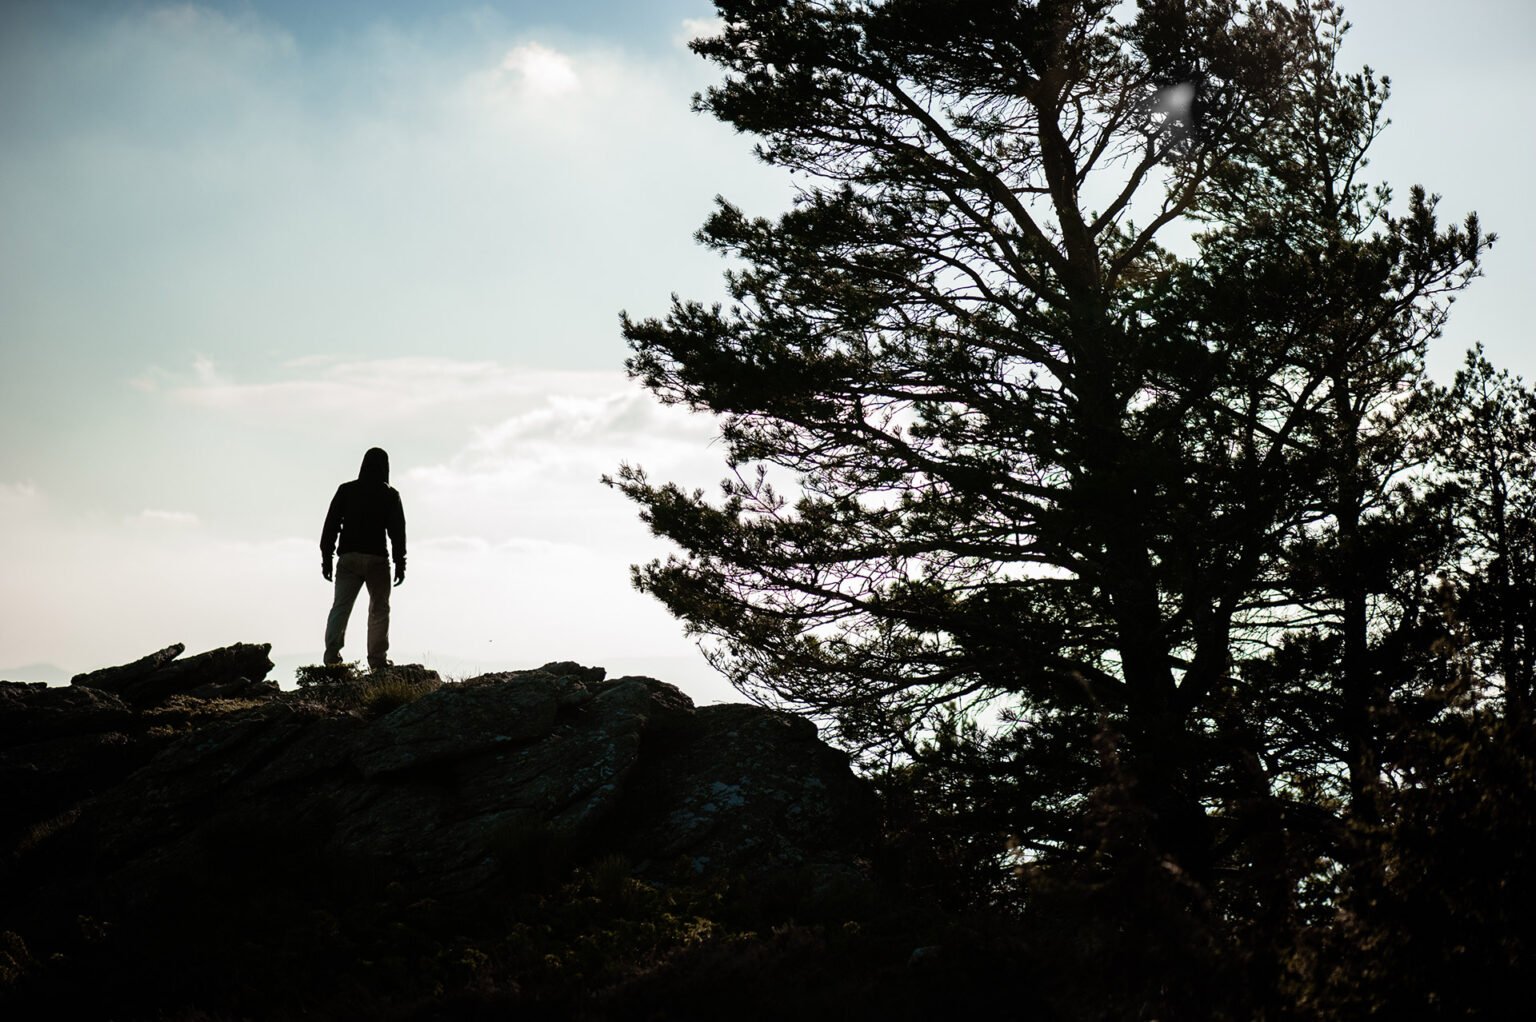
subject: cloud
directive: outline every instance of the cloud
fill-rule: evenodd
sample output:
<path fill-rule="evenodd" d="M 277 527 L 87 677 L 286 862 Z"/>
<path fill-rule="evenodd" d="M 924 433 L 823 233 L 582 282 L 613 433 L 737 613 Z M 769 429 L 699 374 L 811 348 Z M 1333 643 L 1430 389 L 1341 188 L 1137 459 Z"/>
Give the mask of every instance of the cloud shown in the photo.
<path fill-rule="evenodd" d="M 485 489 L 485 479 L 497 478 L 501 485 L 521 485 L 534 479 L 576 475 L 589 482 L 628 459 L 674 464 L 705 459 L 719 463 L 714 418 L 663 404 L 619 371 L 529 369 L 494 361 L 423 357 L 353 361 L 308 357 L 281 364 L 271 380 L 239 380 L 202 357 L 181 374 L 153 368 L 140 378 L 155 399 L 196 407 L 220 416 L 288 423 L 309 419 L 312 430 L 325 429 L 327 423 L 373 422 L 398 434 L 408 426 L 450 433 L 459 438 L 452 452 L 407 470 L 411 480 L 431 485 L 451 479 L 454 488 Z"/>
<path fill-rule="evenodd" d="M 25 537 L 30 550 L 40 541 L 37 534 L 40 529 L 46 528 L 54 517 L 52 503 L 42 488 L 29 481 L 16 483 L 0 482 L 0 536 Z M 0 563 L 7 567 L 0 571 L 0 577 L 16 572 L 17 565 L 0 557 Z M 0 608 L 9 606 L 0 590 Z M 67 551 L 55 551 L 56 556 L 69 556 Z M 5 633 L 0 626 L 0 637 Z M 0 660 L 11 659 L 0 655 Z"/>
<path fill-rule="evenodd" d="M 578 91 L 581 87 L 581 80 L 570 57 L 536 42 L 530 42 L 515 47 L 508 52 L 499 66 L 502 71 L 509 72 L 517 77 L 523 89 L 537 97 L 552 98 Z"/>
<path fill-rule="evenodd" d="M 198 384 L 205 388 L 216 388 L 225 386 L 224 380 L 220 377 L 212 360 L 206 356 L 199 356 L 193 361 L 193 372 Z"/>
<path fill-rule="evenodd" d="M 596 552 L 622 564 L 651 556 L 658 551 L 631 507 L 615 492 L 597 485 L 624 462 L 644 464 L 660 476 L 699 485 L 719 478 L 720 451 L 712 444 L 718 428 L 710 418 L 659 405 L 648 393 L 633 389 L 586 395 L 546 394 L 522 411 L 490 426 L 475 429 L 471 438 L 447 458 L 408 469 L 401 484 L 411 492 L 419 515 L 437 531 L 501 538 L 531 538 Z"/>
<path fill-rule="evenodd" d="M 197 515 L 191 512 L 154 509 L 145 509 L 127 520 L 129 525 L 140 525 L 183 528 L 199 526 L 200 521 Z"/>
<path fill-rule="evenodd" d="M 691 415 L 679 408 L 660 405 L 649 393 L 636 387 L 592 397 L 555 393 L 547 394 L 539 406 L 480 431 L 475 440 L 460 457 L 465 463 L 524 456 L 549 448 L 565 454 L 579 449 L 608 448 L 636 442 L 652 448 L 672 440 L 696 447 L 708 443 L 707 417 Z"/>
<path fill-rule="evenodd" d="M 590 396 L 553 393 L 542 396 L 532 407 L 491 426 L 473 429 L 473 438 L 443 463 L 412 468 L 409 477 L 433 487 L 478 490 L 519 487 L 534 481 L 576 477 L 588 482 L 616 468 L 620 461 L 646 460 L 671 466 L 703 458 L 718 464 L 720 454 L 713 447 L 717 430 L 712 419 L 658 404 L 648 393 L 636 389 Z"/>
<path fill-rule="evenodd" d="M 10 483 L 0 482 L 0 508 L 7 509 L 38 506 L 43 500 L 43 495 L 37 486 L 31 482 L 19 483 Z"/>
<path fill-rule="evenodd" d="M 523 404 L 553 395 L 572 400 L 623 389 L 639 390 L 618 371 L 529 369 L 495 361 L 423 356 L 362 360 L 343 360 L 325 356 L 306 356 L 277 365 L 274 379 L 261 380 L 238 379 L 218 367 L 211 359 L 199 356 L 188 371 L 174 372 L 152 366 L 128 383 L 139 391 L 161 394 L 175 402 L 216 411 L 392 421 L 417 419 L 451 408 L 463 415 L 466 411 L 484 409 L 502 412 L 510 404 Z"/>
<path fill-rule="evenodd" d="M 510 46 L 496 64 L 466 71 L 452 92 L 443 92 L 440 115 L 457 130 L 472 130 L 499 148 L 511 145 L 513 153 L 499 152 L 538 167 L 558 166 L 564 180 L 551 180 L 552 193 L 569 196 L 580 192 L 580 183 L 595 184 L 600 177 L 613 186 L 623 179 L 616 171 L 622 165 L 606 161 L 617 157 L 623 146 L 670 120 L 660 68 L 643 64 L 623 52 L 588 44 L 580 49 L 558 50 L 538 41 L 525 39 Z M 602 196 L 590 193 L 587 202 L 601 201 Z M 592 162 L 601 153 L 607 158 Z"/>
<path fill-rule="evenodd" d="M 730 129 L 689 111 L 689 96 L 713 78 L 701 60 L 671 52 L 640 55 L 590 37 L 561 45 L 501 26 L 487 37 L 454 27 L 427 35 L 373 29 L 320 48 L 300 47 L 276 26 L 194 8 L 160 17 L 130 8 L 115 18 L 86 19 L 79 31 L 36 41 L 47 56 L 0 72 L 0 87 L 27 100 L 0 110 L 0 205 L 6 206 L 8 262 L 0 255 L 0 299 L 8 335 L 26 345 L 112 349 L 97 365 L 147 391 L 166 382 L 121 365 L 119 352 L 150 350 L 161 363 L 201 350 L 223 370 L 233 353 L 516 354 L 546 364 L 617 364 L 624 354 L 615 323 L 618 310 L 659 311 L 673 289 L 707 298 L 720 293 L 719 262 L 690 237 L 721 190 L 766 212 L 783 205 L 789 183 L 754 162 L 749 146 Z M 750 201 L 770 189 L 772 203 Z"/>
<path fill-rule="evenodd" d="M 722 34 L 725 28 L 725 21 L 717 16 L 710 18 L 686 18 L 681 21 L 682 32 L 677 38 L 679 43 L 685 45 L 695 39 L 704 38 L 710 38 Z"/>
<path fill-rule="evenodd" d="M 657 552 L 631 505 L 599 481 L 625 463 L 641 464 L 656 475 L 692 486 L 712 486 L 721 475 L 722 456 L 715 419 L 661 403 L 618 370 L 535 370 L 495 361 L 424 357 L 355 361 L 313 356 L 277 364 L 259 379 L 245 379 L 204 358 L 175 374 L 158 368 L 144 375 L 153 382 L 147 400 L 198 410 L 202 436 L 228 429 L 240 445 L 276 430 L 326 452 L 324 463 L 312 457 L 303 479 L 293 463 L 273 462 L 263 472 L 281 477 L 290 493 L 329 494 L 336 471 L 350 472 L 363 448 L 379 444 L 391 452 L 393 480 L 404 496 L 413 537 L 462 537 L 491 544 L 548 544 L 602 554 L 624 565 Z M 254 521 L 262 527 L 304 528 L 316 510 L 285 505 Z M 210 491 L 183 492 L 177 499 L 212 507 L 229 484 L 209 480 Z M 230 512 L 224 511 L 219 526 L 227 527 Z"/>

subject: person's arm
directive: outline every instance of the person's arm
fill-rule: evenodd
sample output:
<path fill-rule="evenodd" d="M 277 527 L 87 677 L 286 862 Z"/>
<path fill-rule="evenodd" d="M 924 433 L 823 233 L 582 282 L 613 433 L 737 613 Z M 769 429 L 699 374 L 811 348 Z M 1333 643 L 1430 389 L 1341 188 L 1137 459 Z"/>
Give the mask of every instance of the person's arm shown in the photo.
<path fill-rule="evenodd" d="M 406 565 L 406 537 L 405 520 L 402 501 L 397 490 L 390 488 L 391 499 L 388 519 L 386 525 L 395 567 L 395 586 L 403 583 Z"/>
<path fill-rule="evenodd" d="M 329 582 L 332 578 L 332 562 L 338 535 L 344 515 L 343 485 L 336 492 L 331 502 L 324 522 L 320 544 L 322 556 L 322 575 Z"/>

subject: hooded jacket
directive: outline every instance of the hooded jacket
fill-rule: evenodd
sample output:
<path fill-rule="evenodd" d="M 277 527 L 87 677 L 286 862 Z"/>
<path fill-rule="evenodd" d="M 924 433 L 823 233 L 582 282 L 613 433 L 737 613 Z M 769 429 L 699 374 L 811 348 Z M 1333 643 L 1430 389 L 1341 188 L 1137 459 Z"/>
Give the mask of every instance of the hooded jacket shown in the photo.
<path fill-rule="evenodd" d="M 403 506 L 398 492 L 388 484 L 389 466 L 387 453 L 379 448 L 371 448 L 365 453 L 357 479 L 341 484 L 331 502 L 324 524 L 320 544 L 323 557 L 329 559 L 334 551 L 344 554 L 351 552 L 386 555 L 385 539 L 387 534 L 395 565 L 405 565 L 406 539 Z"/>

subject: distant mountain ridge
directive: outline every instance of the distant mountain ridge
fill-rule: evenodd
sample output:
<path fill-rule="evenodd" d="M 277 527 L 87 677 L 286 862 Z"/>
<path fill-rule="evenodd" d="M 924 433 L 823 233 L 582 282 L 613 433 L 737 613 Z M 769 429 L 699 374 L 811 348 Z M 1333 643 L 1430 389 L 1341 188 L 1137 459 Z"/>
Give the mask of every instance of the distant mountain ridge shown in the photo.
<path fill-rule="evenodd" d="M 48 684 L 63 684 L 69 681 L 71 673 L 53 663 L 34 663 L 16 667 L 0 668 L 0 680 L 23 682 L 40 682 Z"/>

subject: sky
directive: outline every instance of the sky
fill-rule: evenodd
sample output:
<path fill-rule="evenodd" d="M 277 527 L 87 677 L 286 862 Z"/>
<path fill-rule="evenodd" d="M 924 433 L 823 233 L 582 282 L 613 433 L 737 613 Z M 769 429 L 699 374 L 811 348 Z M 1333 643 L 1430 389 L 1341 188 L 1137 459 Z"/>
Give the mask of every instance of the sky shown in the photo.
<path fill-rule="evenodd" d="M 684 44 L 714 16 L 706 0 L 563 0 L 559 2 L 220 0 L 193 3 L 0 0 L 0 678 L 59 680 L 182 641 L 191 653 L 238 641 L 271 643 L 279 681 L 319 658 L 330 589 L 319 574 L 318 534 L 330 495 L 372 445 L 388 449 L 410 527 L 408 580 L 394 594 L 391 659 L 433 665 L 453 677 L 565 659 L 673 681 L 702 703 L 735 697 L 658 603 L 631 590 L 628 566 L 666 553 L 623 497 L 598 481 L 627 460 L 690 486 L 712 487 L 724 472 L 713 422 L 663 407 L 625 376 L 618 314 L 661 315 L 671 296 L 720 298 L 722 263 L 691 238 L 720 193 L 756 215 L 785 208 L 790 182 L 752 157 L 751 141 L 688 107 L 716 77 Z M 1440 194 L 1448 218 L 1475 209 L 1501 239 L 1431 355 L 1432 370 L 1446 377 L 1477 340 L 1497 363 L 1536 379 L 1536 357 L 1520 315 L 1536 254 L 1536 220 L 1524 187 L 1536 154 L 1526 108 L 1536 91 L 1536 9 L 1519 0 L 1355 0 L 1346 58 L 1392 77 L 1391 126 L 1371 168 L 1404 195 L 1413 182 Z M 357 608 L 346 655 L 361 657 L 364 610 Z"/>

